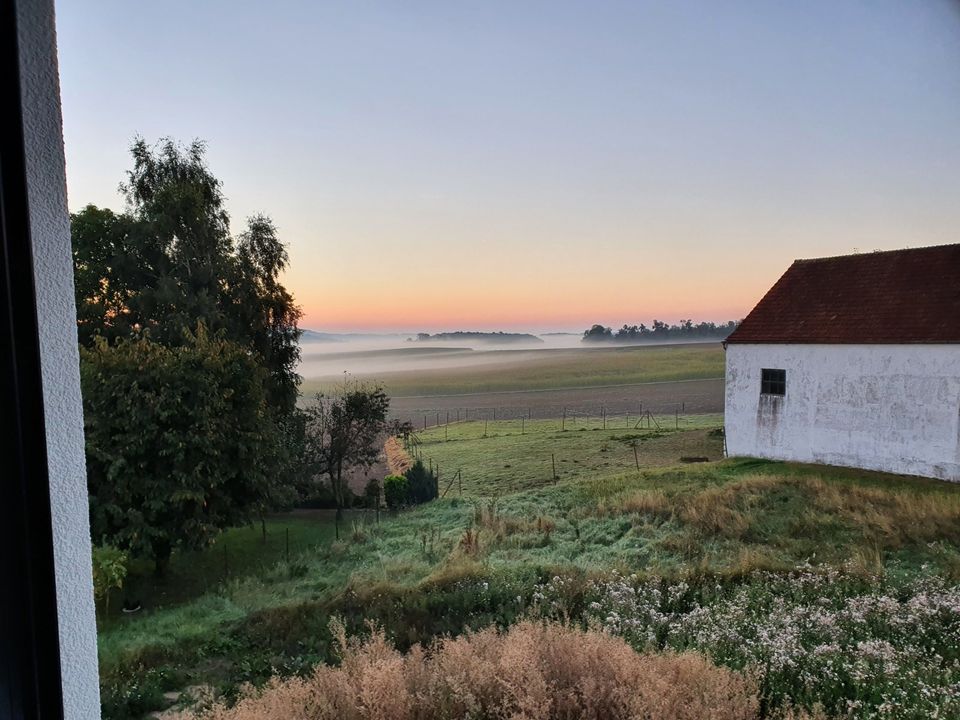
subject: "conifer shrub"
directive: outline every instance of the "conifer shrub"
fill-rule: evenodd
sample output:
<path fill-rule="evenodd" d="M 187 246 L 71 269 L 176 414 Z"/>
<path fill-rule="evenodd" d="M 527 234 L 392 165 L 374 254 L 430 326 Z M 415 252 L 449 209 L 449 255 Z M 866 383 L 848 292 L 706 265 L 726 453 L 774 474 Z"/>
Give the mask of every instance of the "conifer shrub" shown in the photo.
<path fill-rule="evenodd" d="M 422 504 L 438 498 L 438 486 L 436 474 L 425 467 L 422 461 L 418 460 L 404 473 L 408 483 L 408 489 L 407 502 L 412 505 Z"/>

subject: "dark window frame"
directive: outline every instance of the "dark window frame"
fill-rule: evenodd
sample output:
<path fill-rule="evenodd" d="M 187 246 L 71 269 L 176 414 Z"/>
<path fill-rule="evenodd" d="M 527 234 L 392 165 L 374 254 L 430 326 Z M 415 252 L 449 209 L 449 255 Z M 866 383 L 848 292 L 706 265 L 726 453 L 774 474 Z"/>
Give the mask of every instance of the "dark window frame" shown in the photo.
<path fill-rule="evenodd" d="M 786 396 L 786 369 L 764 368 L 761 371 L 761 395 L 766 395 L 780 397 Z"/>
<path fill-rule="evenodd" d="M 0 115 L 0 355 L 0 403 L 5 431 L 0 434 L 0 451 L 5 462 L 0 478 L 0 657 L 0 717 L 16 720 L 55 720 L 64 716 L 51 510 L 40 361 L 40 349 L 29 213 L 21 83 L 21 51 L 17 28 L 18 0 L 0 0 L 0 101 L 4 110 Z"/>

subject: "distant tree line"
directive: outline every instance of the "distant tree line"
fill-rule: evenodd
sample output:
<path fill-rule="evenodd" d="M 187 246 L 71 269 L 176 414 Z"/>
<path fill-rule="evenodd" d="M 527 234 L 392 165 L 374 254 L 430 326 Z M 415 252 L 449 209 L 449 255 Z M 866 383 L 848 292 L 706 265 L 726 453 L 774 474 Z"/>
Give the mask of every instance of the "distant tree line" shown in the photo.
<path fill-rule="evenodd" d="M 541 338 L 529 333 L 506 333 L 501 331 L 493 332 L 463 331 L 432 333 L 417 333 L 415 341 L 475 341 L 500 343 L 517 342 L 543 342 Z"/>
<path fill-rule="evenodd" d="M 738 322 L 732 320 L 725 323 L 702 322 L 696 323 L 689 319 L 683 320 L 674 325 L 655 319 L 650 326 L 644 324 L 634 325 L 623 325 L 618 331 L 597 323 L 583 333 L 582 342 L 637 342 L 674 339 L 682 340 L 709 339 L 723 340 L 736 328 Z"/>

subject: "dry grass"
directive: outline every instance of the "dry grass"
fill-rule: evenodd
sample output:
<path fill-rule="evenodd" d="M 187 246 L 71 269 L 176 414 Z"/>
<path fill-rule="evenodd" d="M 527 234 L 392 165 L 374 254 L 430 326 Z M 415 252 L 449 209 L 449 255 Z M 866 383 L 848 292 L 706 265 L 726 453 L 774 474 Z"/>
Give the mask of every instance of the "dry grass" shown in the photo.
<path fill-rule="evenodd" d="M 750 527 L 752 511 L 760 502 L 765 494 L 785 482 L 783 478 L 761 475 L 756 475 L 730 484 L 706 489 L 682 501 L 679 507 L 679 517 L 686 523 L 692 525 L 709 534 L 741 539 Z"/>
<path fill-rule="evenodd" d="M 413 466 L 413 460 L 405 448 L 402 441 L 396 437 L 392 437 L 387 439 L 384 445 L 384 453 L 390 474 L 401 475 Z"/>
<path fill-rule="evenodd" d="M 898 546 L 911 542 L 919 543 L 947 539 L 955 542 L 960 541 L 960 495 L 953 493 L 927 492 L 857 485 L 844 485 L 828 483 L 819 478 L 807 478 L 799 481 L 812 494 L 817 511 L 837 514 L 862 529 L 868 539 L 891 546 Z"/>
<path fill-rule="evenodd" d="M 827 524 L 841 523 L 864 535 L 865 546 L 856 561 L 866 570 L 880 566 L 882 550 L 940 540 L 960 542 L 960 494 L 934 491 L 906 486 L 871 486 L 824 480 L 820 477 L 799 477 L 757 474 L 691 494 L 665 494 L 659 490 L 642 490 L 622 493 L 598 500 L 594 513 L 601 516 L 632 514 L 674 519 L 703 535 L 739 540 L 745 539 L 770 510 L 777 507 L 775 496 L 791 494 L 803 499 L 804 507 L 791 521 L 790 529 L 794 534 L 813 535 Z"/>
<path fill-rule="evenodd" d="M 755 684 L 740 674 L 717 667 L 698 654 L 637 654 L 622 640 L 597 631 L 585 631 L 558 624 L 527 622 L 519 623 L 503 633 L 490 629 L 442 641 L 427 650 L 416 645 L 406 656 L 394 649 L 381 631 L 373 630 L 366 642 L 347 638 L 341 625 L 332 627 L 341 651 L 341 667 L 319 666 L 310 677 L 271 681 L 261 692 L 250 691 L 232 708 L 219 705 L 199 715 L 187 713 L 180 716 L 182 720 L 199 717 L 215 720 L 249 720 L 281 717 L 290 720 L 429 720 L 445 718 L 479 718 L 519 720 L 653 718 L 660 720 L 750 720 L 758 717 L 759 705 Z"/>
<path fill-rule="evenodd" d="M 637 514 L 669 517 L 673 513 L 673 508 L 665 494 L 661 491 L 641 490 L 611 498 L 607 497 L 602 498 L 597 502 L 596 515 L 605 516 L 624 514 Z"/>

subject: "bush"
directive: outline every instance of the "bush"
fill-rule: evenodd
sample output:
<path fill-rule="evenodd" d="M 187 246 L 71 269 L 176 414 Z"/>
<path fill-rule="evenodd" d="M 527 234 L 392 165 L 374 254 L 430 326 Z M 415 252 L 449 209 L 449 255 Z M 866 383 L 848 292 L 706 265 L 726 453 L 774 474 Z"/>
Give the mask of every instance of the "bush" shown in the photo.
<path fill-rule="evenodd" d="M 421 461 L 417 460 L 404 474 L 408 482 L 408 491 L 407 502 L 412 505 L 422 504 L 438 498 L 438 486 L 436 474 L 425 467 Z"/>
<path fill-rule="evenodd" d="M 105 615 L 109 612 L 109 597 L 111 590 L 121 590 L 128 571 L 128 553 L 110 545 L 93 546 L 92 553 L 92 569 L 95 599 L 103 603 Z"/>
<path fill-rule="evenodd" d="M 406 504 L 408 500 L 409 487 L 407 478 L 401 475 L 388 475 L 383 482 L 383 491 L 386 504 L 392 509 L 398 508 Z"/>
<path fill-rule="evenodd" d="M 623 640 L 597 631 L 585 631 L 556 623 L 546 624 L 524 621 L 501 633 L 493 628 L 441 640 L 427 650 L 417 645 L 405 656 L 388 643 L 382 630 L 374 629 L 367 640 L 348 639 L 342 625 L 334 622 L 331 627 L 341 659 L 340 667 L 319 666 L 310 677 L 271 681 L 261 692 L 251 691 L 232 708 L 219 704 L 203 715 L 186 714 L 182 718 L 206 717 L 212 720 L 247 720 L 281 717 L 293 720 L 432 719 L 460 717 L 552 719 L 589 717 L 602 718 L 657 718 L 661 720 L 700 720 L 707 718 L 750 720 L 758 716 L 759 702 L 752 682 L 736 672 L 716 667 L 699 654 L 637 654 Z"/>

